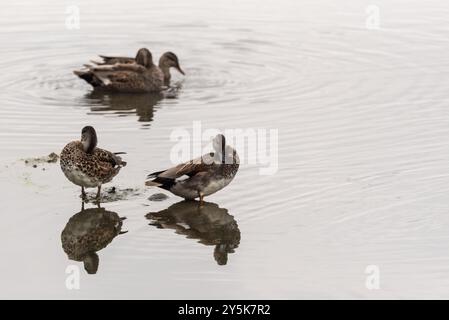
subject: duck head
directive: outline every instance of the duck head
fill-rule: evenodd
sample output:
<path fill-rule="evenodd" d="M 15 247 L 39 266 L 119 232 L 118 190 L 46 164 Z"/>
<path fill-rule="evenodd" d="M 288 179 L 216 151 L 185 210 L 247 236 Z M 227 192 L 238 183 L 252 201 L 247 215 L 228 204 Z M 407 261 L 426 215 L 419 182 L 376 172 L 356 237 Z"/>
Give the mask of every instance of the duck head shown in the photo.
<path fill-rule="evenodd" d="M 151 52 L 147 49 L 146 48 L 142 48 L 138 50 L 138 51 L 135 59 L 137 64 L 144 66 L 145 68 L 149 68 L 154 65 L 153 64 L 152 56 Z"/>
<path fill-rule="evenodd" d="M 95 129 L 91 126 L 86 126 L 82 129 L 81 136 L 81 141 L 83 146 L 83 150 L 87 153 L 92 153 L 96 146 L 98 141 Z"/>
<path fill-rule="evenodd" d="M 162 71 L 164 74 L 164 79 L 165 81 L 169 81 L 171 77 L 169 70 L 173 67 L 174 68 L 183 75 L 185 75 L 184 71 L 181 69 L 178 58 L 174 53 L 170 52 L 165 52 L 161 57 L 159 61 L 159 67 Z"/>
<path fill-rule="evenodd" d="M 226 140 L 225 136 L 221 134 L 217 134 L 213 140 L 212 142 L 214 151 L 215 151 L 215 158 L 223 163 L 225 163 L 226 157 Z"/>

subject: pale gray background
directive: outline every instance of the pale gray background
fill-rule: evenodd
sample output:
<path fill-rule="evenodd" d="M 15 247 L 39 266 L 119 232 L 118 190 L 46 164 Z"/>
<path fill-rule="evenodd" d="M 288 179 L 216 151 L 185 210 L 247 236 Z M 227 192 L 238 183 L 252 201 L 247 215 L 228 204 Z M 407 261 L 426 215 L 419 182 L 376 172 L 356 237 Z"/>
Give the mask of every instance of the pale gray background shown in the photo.
<path fill-rule="evenodd" d="M 363 1 L 359 0 L 193 1 L 20 1 L 0 4 L 0 177 L 2 200 L 0 231 L 0 298 L 436 298 L 449 298 L 449 145 L 448 141 L 449 125 L 449 3 L 445 1 Z M 145 174 L 166 167 L 171 146 L 169 135 L 176 126 L 190 128 L 194 120 L 202 120 L 204 128 L 279 128 L 279 172 L 273 176 L 259 176 L 257 167 L 243 165 L 232 185 L 207 199 L 230 211 L 241 229 L 241 243 L 225 266 L 218 266 L 212 256 L 213 248 L 172 232 L 148 226 L 145 213 L 161 210 L 181 199 L 174 197 L 157 203 L 146 200 L 155 191 L 143 189 Z M 46 165 L 46 171 L 25 166 L 21 159 L 60 151 L 66 142 L 78 138 L 82 125 L 93 124 L 98 131 L 100 147 L 127 152 L 128 165 L 111 185 L 137 188 L 141 194 L 122 201 L 103 204 L 108 209 L 128 218 L 123 227 L 130 232 L 117 238 L 100 253 L 100 267 L 97 275 L 86 275 L 80 263 L 68 260 L 61 247 L 60 234 L 69 218 L 80 210 L 79 189 L 66 180 L 57 165 Z M 70 72 L 98 54 L 134 55 L 138 47 L 149 47 L 156 58 L 169 49 L 177 54 L 188 76 L 174 75 L 174 81 L 183 86 L 177 98 L 157 102 L 152 123 L 140 121 L 135 109 L 152 111 L 147 102 L 132 98 L 116 102 L 121 110 L 110 110 L 111 101 L 89 97 L 90 87 Z M 66 266 L 72 264 L 81 266 L 81 290 L 71 292 L 65 288 Z M 82 13 L 80 30 L 65 29 L 66 5 L 78 4 Z M 366 290 L 366 265 L 379 265 L 381 290 Z M 366 29 L 366 7 L 372 3 L 380 8 L 380 30 Z"/>

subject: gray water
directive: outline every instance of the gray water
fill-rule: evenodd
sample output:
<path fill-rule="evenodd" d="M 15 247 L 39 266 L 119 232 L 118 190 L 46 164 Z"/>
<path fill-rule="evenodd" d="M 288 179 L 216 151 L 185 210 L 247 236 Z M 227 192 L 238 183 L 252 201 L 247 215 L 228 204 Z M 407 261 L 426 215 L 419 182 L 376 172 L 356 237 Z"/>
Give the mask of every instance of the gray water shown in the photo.
<path fill-rule="evenodd" d="M 0 4 L 0 190 L 2 194 L 0 234 L 0 298 L 194 298 L 265 298 L 449 298 L 449 107 L 449 3 L 445 1 L 328 0 L 284 1 L 125 1 L 92 1 L 20 0 Z M 174 143 L 169 138 L 175 128 L 192 129 L 194 121 L 201 121 L 202 128 L 278 129 L 278 171 L 272 175 L 260 175 L 260 166 L 243 162 L 234 181 L 225 189 L 205 199 L 209 202 L 200 210 L 169 194 L 168 200 L 151 201 L 147 198 L 161 191 L 144 187 L 145 175 L 172 165 L 169 155 Z M 99 266 L 95 274 L 87 274 L 82 262 L 69 259 L 60 237 L 70 218 L 81 211 L 80 189 L 65 179 L 57 163 L 38 163 L 36 168 L 22 160 L 60 152 L 66 143 L 79 138 L 82 126 L 89 124 L 97 128 L 99 146 L 113 151 L 125 151 L 128 164 L 105 190 L 116 187 L 119 197 L 107 196 L 101 206 L 113 217 L 126 217 L 118 231 L 124 231 L 98 252 Z M 170 97 L 98 94 L 71 72 L 99 54 L 134 55 L 139 47 L 149 47 L 155 57 L 169 50 L 176 53 L 186 74 L 185 78 L 173 71 L 172 85 L 179 89 Z M 80 29 L 66 28 L 66 7 L 74 4 L 80 8 Z M 378 28 L 369 28 L 367 6 L 375 4 L 380 11 Z M 80 268 L 80 289 L 68 289 L 66 282 L 72 268 Z M 380 277 L 378 290 L 366 285 L 369 266 L 376 266 Z M 103 219 L 100 210 L 92 210 L 89 219 Z"/>

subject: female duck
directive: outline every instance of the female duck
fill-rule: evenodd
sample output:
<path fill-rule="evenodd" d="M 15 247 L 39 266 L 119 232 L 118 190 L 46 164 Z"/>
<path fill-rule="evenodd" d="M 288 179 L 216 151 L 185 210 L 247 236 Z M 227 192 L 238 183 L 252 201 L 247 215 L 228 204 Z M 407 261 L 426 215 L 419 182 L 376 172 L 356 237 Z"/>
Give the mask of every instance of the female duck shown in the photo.
<path fill-rule="evenodd" d="M 219 133 L 213 140 L 213 144 L 214 152 L 206 154 L 201 157 L 176 166 L 166 170 L 152 173 L 147 177 L 152 180 L 146 181 L 146 186 L 156 186 L 169 191 L 178 196 L 188 199 L 192 199 L 199 198 L 202 205 L 204 197 L 212 194 L 220 190 L 229 184 L 235 176 L 239 167 L 239 159 L 236 150 L 226 144 L 225 137 Z"/>
<path fill-rule="evenodd" d="M 61 168 L 66 177 L 73 183 L 82 187 L 82 198 L 85 199 L 86 195 L 84 188 L 98 188 L 97 199 L 100 199 L 101 185 L 112 180 L 126 164 L 118 155 L 124 152 L 113 153 L 96 147 L 97 145 L 97 137 L 94 127 L 87 126 L 82 129 L 81 137 L 81 141 L 74 141 L 67 144 L 61 152 L 60 161 Z"/>
<path fill-rule="evenodd" d="M 170 68 L 174 68 L 183 75 L 185 75 L 184 71 L 181 69 L 178 58 L 174 53 L 170 52 L 165 52 L 159 59 L 158 67 L 162 71 L 164 78 L 164 84 L 168 85 L 171 79 Z M 136 63 L 136 58 L 126 57 L 113 57 L 109 56 L 99 55 L 103 60 L 102 62 L 91 61 L 98 65 L 112 65 L 118 63 L 123 64 Z"/>
<path fill-rule="evenodd" d="M 111 57 L 101 56 L 104 62 L 94 62 L 98 66 L 85 65 L 86 69 L 73 71 L 75 74 L 89 83 L 95 88 L 111 91 L 126 92 L 157 92 L 162 90 L 169 83 L 170 77 L 169 67 L 173 67 L 185 74 L 180 67 L 177 57 L 172 53 L 167 53 L 162 56 L 159 63 L 160 67 L 154 65 L 151 52 L 147 48 L 142 48 L 137 53 L 136 58 L 116 57 Z"/>

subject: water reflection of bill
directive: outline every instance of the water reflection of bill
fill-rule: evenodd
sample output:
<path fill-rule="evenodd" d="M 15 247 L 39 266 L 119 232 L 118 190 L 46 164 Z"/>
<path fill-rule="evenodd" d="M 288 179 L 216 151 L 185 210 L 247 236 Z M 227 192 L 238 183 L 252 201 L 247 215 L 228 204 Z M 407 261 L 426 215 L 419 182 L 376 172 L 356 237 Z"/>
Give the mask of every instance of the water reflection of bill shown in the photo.
<path fill-rule="evenodd" d="M 192 239 L 198 239 L 198 242 L 210 246 L 214 246 L 214 258 L 219 265 L 226 265 L 228 260 L 228 253 L 234 253 L 240 242 L 241 234 L 234 217 L 229 214 L 227 209 L 219 208 L 217 204 L 208 202 L 204 202 L 201 206 L 198 201 L 182 201 L 172 205 L 168 208 L 158 212 L 149 213 L 145 216 L 152 221 L 150 224 L 159 228 L 172 229 L 178 234 L 184 235 Z"/>

